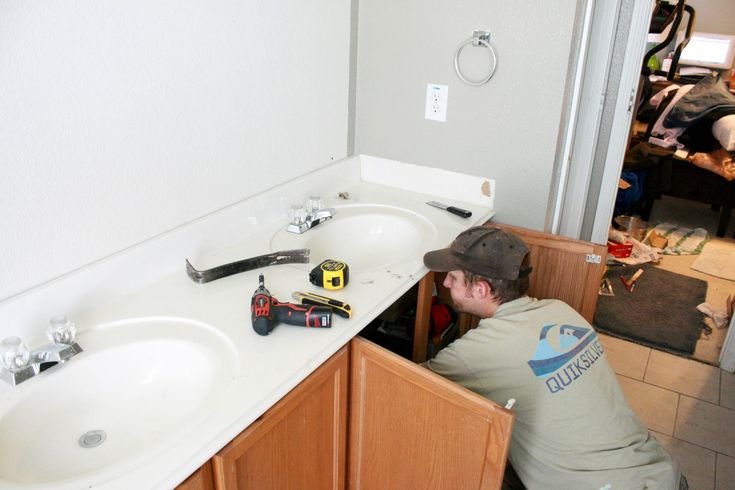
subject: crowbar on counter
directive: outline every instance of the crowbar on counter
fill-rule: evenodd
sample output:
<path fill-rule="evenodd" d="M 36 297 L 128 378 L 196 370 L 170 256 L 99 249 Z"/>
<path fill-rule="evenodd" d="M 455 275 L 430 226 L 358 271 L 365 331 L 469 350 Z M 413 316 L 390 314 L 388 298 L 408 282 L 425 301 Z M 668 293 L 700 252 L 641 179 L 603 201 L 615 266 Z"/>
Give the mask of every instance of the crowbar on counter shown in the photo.
<path fill-rule="evenodd" d="M 294 249 L 292 250 L 280 251 L 255 257 L 245 259 L 201 271 L 194 268 L 190 262 L 186 259 L 186 270 L 187 274 L 193 281 L 201 284 L 210 282 L 214 280 L 247 271 L 278 264 L 301 263 L 309 263 L 310 249 Z"/>

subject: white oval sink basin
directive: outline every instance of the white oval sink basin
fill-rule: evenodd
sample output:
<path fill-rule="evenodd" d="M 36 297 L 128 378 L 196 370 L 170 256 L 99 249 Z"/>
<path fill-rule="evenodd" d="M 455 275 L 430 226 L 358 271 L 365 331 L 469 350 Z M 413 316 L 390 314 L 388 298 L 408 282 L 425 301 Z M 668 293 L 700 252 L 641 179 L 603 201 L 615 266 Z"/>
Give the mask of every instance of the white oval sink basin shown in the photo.
<path fill-rule="evenodd" d="M 271 249 L 275 251 L 302 248 L 310 248 L 310 263 L 316 265 L 327 259 L 341 260 L 349 265 L 351 271 L 367 270 L 399 263 L 408 257 L 414 256 L 436 238 L 436 230 L 433 224 L 421 215 L 401 208 L 382 205 L 353 205 L 338 207 L 335 217 L 322 223 L 300 235 L 288 232 L 285 227 L 274 234 L 271 241 Z"/>
<path fill-rule="evenodd" d="M 153 317 L 127 320 L 101 325 L 79 333 L 77 339 L 84 351 L 61 366 L 57 366 L 14 388 L 3 391 L 0 414 L 0 486 L 56 486 L 104 471 L 122 471 L 130 459 L 149 460 L 205 421 L 210 410 L 238 373 L 237 354 L 230 341 L 216 330 L 204 324 L 180 318 Z"/>

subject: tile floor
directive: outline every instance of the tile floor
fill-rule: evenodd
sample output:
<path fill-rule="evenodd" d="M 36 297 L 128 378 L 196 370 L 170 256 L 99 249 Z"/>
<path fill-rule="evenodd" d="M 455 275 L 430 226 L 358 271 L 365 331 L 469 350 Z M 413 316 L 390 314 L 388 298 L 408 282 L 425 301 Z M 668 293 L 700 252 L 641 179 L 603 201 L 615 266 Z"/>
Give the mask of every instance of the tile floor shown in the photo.
<path fill-rule="evenodd" d="M 601 335 L 611 365 L 618 376 L 621 386 L 632 409 L 678 463 L 687 477 L 691 490 L 735 490 L 735 375 L 721 370 L 715 366 L 676 356 L 609 336 Z M 650 222 L 667 222 L 690 228 L 703 227 L 714 237 L 719 215 L 706 204 L 665 196 L 653 206 Z M 735 285 L 732 281 L 723 280 L 691 270 L 695 256 L 665 256 L 660 265 L 663 269 L 708 281 L 707 303 L 724 308 L 724 299 L 733 292 Z M 701 336 L 695 355 L 716 364 L 727 330 L 713 329 L 711 336 Z M 735 243 L 735 216 L 730 221 L 724 241 Z"/>
<path fill-rule="evenodd" d="M 649 223 L 663 222 L 674 223 L 687 228 L 705 228 L 710 235 L 712 241 L 735 246 L 735 215 L 730 221 L 725 238 L 716 238 L 715 234 L 719 217 L 719 213 L 712 211 L 709 205 L 667 196 L 663 196 L 654 206 Z M 724 307 L 726 298 L 735 291 L 735 282 L 715 277 L 696 271 L 690 268 L 698 256 L 667 256 L 660 261 L 659 267 L 672 272 L 703 280 L 708 282 L 706 302 L 718 308 Z M 702 335 L 699 340 L 693 357 L 712 364 L 717 364 L 720 352 L 727 330 L 714 328 L 712 321 L 707 319 L 707 323 L 712 329 L 711 335 Z"/>
<path fill-rule="evenodd" d="M 676 356 L 609 336 L 601 335 L 610 362 L 632 409 L 678 463 L 687 477 L 691 490 L 735 490 L 735 375 L 721 370 L 715 366 Z M 664 221 L 690 228 L 703 227 L 714 237 L 719 215 L 704 204 L 665 196 L 654 206 L 650 222 Z M 735 288 L 735 283 L 692 271 L 691 266 L 696 256 L 664 257 L 660 264 L 663 269 L 708 281 L 707 302 L 718 307 L 724 307 L 724 300 Z M 701 336 L 695 355 L 716 364 L 726 331 L 714 329 L 710 336 Z M 731 219 L 724 241 L 734 243 L 735 219 Z"/>
<path fill-rule="evenodd" d="M 616 338 L 600 334 L 610 363 L 618 377 L 622 388 L 631 407 L 678 463 L 687 477 L 691 490 L 735 490 L 735 374 L 727 373 L 714 366 L 676 356 Z"/>

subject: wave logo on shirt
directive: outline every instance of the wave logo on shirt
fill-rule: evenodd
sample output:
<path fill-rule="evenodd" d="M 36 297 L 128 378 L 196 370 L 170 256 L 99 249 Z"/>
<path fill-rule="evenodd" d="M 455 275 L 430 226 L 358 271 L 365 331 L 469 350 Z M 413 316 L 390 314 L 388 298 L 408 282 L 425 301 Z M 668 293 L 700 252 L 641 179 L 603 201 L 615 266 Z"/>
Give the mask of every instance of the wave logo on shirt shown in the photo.
<path fill-rule="evenodd" d="M 590 328 L 567 325 L 548 324 L 541 327 L 539 342 L 533 357 L 528 363 L 536 377 L 547 377 L 545 382 L 551 393 L 556 393 L 568 387 L 599 359 L 603 352 L 602 346 L 595 331 Z"/>

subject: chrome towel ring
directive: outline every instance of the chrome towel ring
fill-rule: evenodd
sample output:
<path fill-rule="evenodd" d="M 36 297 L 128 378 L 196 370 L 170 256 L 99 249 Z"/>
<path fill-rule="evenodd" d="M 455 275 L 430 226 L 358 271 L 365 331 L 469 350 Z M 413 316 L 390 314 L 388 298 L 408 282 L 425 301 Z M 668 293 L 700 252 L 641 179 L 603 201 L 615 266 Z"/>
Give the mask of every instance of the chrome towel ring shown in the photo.
<path fill-rule="evenodd" d="M 494 74 L 497 64 L 497 57 L 492 47 L 489 43 L 490 39 L 490 32 L 487 31 L 473 30 L 473 36 L 464 41 L 456 50 L 454 58 L 454 68 L 459 78 L 465 83 L 472 86 L 480 86 L 488 82 Z M 488 74 L 483 78 L 479 80 L 472 80 L 465 77 L 460 68 L 459 62 L 459 58 L 462 51 L 470 43 L 474 46 L 479 46 L 488 49 L 491 57 L 491 66 Z"/>

